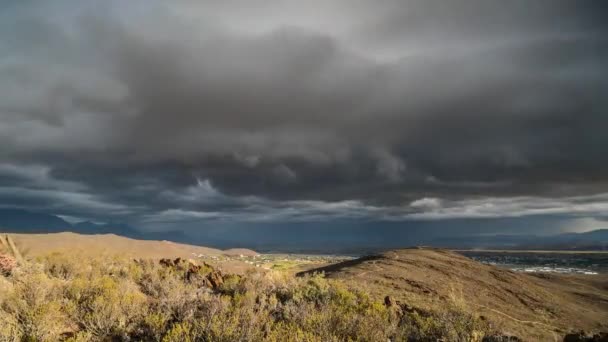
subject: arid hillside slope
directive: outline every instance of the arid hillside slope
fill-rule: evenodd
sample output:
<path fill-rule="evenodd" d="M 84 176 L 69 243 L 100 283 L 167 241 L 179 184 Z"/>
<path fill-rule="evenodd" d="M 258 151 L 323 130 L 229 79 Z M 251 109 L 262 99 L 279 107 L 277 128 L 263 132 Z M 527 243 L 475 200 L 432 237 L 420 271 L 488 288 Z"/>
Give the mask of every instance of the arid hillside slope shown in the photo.
<path fill-rule="evenodd" d="M 608 276 L 574 276 L 522 274 L 479 263 L 454 252 L 444 250 L 424 248 L 414 248 L 392 251 L 328 266 L 307 272 L 324 272 L 330 278 L 344 279 L 351 284 L 359 284 L 380 299 L 386 296 L 415 308 L 438 310 L 447 305 L 456 304 L 484 316 L 503 331 L 530 340 L 553 341 L 571 330 L 606 330 L 608 326 Z"/>
<path fill-rule="evenodd" d="M 136 240 L 111 234 L 93 235 L 85 235 L 66 232 L 62 233 L 40 234 L 8 234 L 17 245 L 29 256 L 35 257 L 55 252 L 68 252 L 89 255 L 114 254 L 136 258 L 151 258 L 155 259 L 162 258 L 191 258 L 193 254 L 216 255 L 256 255 L 254 251 L 245 249 L 223 250 L 205 247 L 177 243 L 166 241 Z"/>

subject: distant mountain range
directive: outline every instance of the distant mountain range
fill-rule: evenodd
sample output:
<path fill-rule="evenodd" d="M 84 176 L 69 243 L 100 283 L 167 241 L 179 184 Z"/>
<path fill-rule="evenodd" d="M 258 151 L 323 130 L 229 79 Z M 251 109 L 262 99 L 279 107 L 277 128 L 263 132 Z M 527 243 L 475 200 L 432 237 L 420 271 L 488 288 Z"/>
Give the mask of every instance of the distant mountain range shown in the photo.
<path fill-rule="evenodd" d="M 539 249 L 543 247 L 547 249 L 556 250 L 608 250 L 608 229 L 600 229 L 582 233 L 569 233 L 561 234 L 545 238 L 541 237 L 522 246 L 526 249 Z"/>
<path fill-rule="evenodd" d="M 436 238 L 430 241 L 430 245 L 453 248 L 505 249 L 538 250 L 608 250 L 608 229 L 600 229 L 581 233 L 565 233 L 547 236 L 531 235 L 488 235 L 466 236 Z"/>
<path fill-rule="evenodd" d="M 26 233 L 51 232 L 58 232 L 67 230 L 72 228 L 71 224 L 57 216 L 39 213 L 31 212 L 19 209 L 0 209 L 0 227 L 14 229 Z"/>
<path fill-rule="evenodd" d="M 0 232 L 25 233 L 53 233 L 66 231 L 83 234 L 113 234 L 142 240 L 165 240 L 221 248 L 245 247 L 261 251 L 315 253 L 365 254 L 393 248 L 421 245 L 458 249 L 511 249 L 534 250 L 608 250 L 608 228 L 581 233 L 567 233 L 548 236 L 534 235 L 472 235 L 468 234 L 452 235 L 444 235 L 437 231 L 402 229 L 397 228 L 380 232 L 348 227 L 334 227 L 337 229 L 326 229 L 327 227 L 308 227 L 301 229 L 277 229 L 270 227 L 253 225 L 247 229 L 236 230 L 207 227 L 203 230 L 190 232 L 188 235 L 181 231 L 155 232 L 145 232 L 123 223 L 112 223 L 100 224 L 88 221 L 72 224 L 55 215 L 37 213 L 20 209 L 0 209 Z"/>
<path fill-rule="evenodd" d="M 25 233 L 47 233 L 70 232 L 89 235 L 94 234 L 113 234 L 136 239 L 153 240 L 168 240 L 178 242 L 184 242 L 188 240 L 186 236 L 181 232 L 174 231 L 164 232 L 143 232 L 123 223 L 108 223 L 100 224 L 88 221 L 72 224 L 57 216 L 53 215 L 33 212 L 21 209 L 0 209 L 0 232 Z"/>

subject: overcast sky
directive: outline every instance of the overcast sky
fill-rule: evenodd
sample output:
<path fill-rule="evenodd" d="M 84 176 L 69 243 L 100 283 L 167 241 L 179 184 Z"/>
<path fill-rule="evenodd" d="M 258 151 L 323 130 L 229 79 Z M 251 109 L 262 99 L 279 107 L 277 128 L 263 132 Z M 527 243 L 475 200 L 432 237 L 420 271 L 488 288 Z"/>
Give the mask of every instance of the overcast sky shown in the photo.
<path fill-rule="evenodd" d="M 608 213 L 608 2 L 585 0 L 440 1 L 426 0 L 280 0 L 64 1 L 13 0 L 0 2 L 0 205 L 100 221 L 129 222 L 146 229 L 242 222 L 311 222 L 353 219 L 371 222 L 553 216 L 584 225 L 567 227 L 574 230 L 603 225 Z"/>

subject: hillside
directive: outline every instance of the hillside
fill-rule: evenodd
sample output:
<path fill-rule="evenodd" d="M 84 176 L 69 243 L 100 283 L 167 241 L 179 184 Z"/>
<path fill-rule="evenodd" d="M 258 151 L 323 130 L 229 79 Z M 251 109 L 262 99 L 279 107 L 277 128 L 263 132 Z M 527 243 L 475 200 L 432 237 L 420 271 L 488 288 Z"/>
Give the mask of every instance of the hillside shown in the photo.
<path fill-rule="evenodd" d="M 55 252 L 67 252 L 75 254 L 96 255 L 102 254 L 111 255 L 119 255 L 134 258 L 151 258 L 155 259 L 164 258 L 191 258 L 193 254 L 216 255 L 256 255 L 254 251 L 245 249 L 223 250 L 204 247 L 164 241 L 136 240 L 111 234 L 91 235 L 83 235 L 66 232 L 47 234 L 8 234 L 22 250 L 32 257 L 39 256 Z"/>
<path fill-rule="evenodd" d="M 72 254 L 54 255 L 39 259 L 19 258 L 11 246 L 0 257 L 0 341 L 93 341 L 157 341 L 170 342 L 193 341 L 266 341 L 270 342 L 375 341 L 495 341 L 502 335 L 479 318 L 461 310 L 448 308 L 424 317 L 370 299 L 369 295 L 343 282 L 318 276 L 295 277 L 289 271 L 252 271 L 240 275 L 228 274 L 208 264 L 180 259 L 170 260 L 146 260 L 104 256 L 80 257 Z"/>
<path fill-rule="evenodd" d="M 488 265 L 481 264 L 456 253 L 443 250 L 419 248 L 397 250 L 340 263 L 309 271 L 306 273 L 323 272 L 330 278 L 341 279 L 364 288 L 377 298 L 389 295 L 392 299 L 416 308 L 435 310 L 455 303 L 484 316 L 503 330 L 527 340 L 542 340 L 553 341 L 555 336 L 560 336 L 573 329 L 595 330 L 608 328 L 608 278 L 604 276 L 576 276 L 534 275 L 518 273 Z"/>
<path fill-rule="evenodd" d="M 254 267 L 240 256 L 257 254 L 247 249 L 221 250 L 162 241 L 142 241 L 111 235 L 80 235 L 72 233 L 51 234 L 11 234 L 7 243 L 16 245 L 26 258 L 5 256 L 0 286 L 5 286 L 4 299 L 0 290 L 0 301 L 9 306 L 0 316 L 10 320 L 0 324 L 0 332 L 30 336 L 32 332 L 16 318 L 38 310 L 49 302 L 58 308 L 39 320 L 30 322 L 41 333 L 64 340 L 78 332 L 102 338 L 125 336 L 136 339 L 145 336 L 168 336 L 197 322 L 194 317 L 210 316 L 217 309 L 225 310 L 222 318 L 212 326 L 200 326 L 175 340 L 194 335 L 216 340 L 219 333 L 231 335 L 222 340 L 293 340 L 254 335 L 264 326 L 278 336 L 305 333 L 313 340 L 343 340 L 356 337 L 365 340 L 419 340 L 432 339 L 479 341 L 475 336 L 516 336 L 526 341 L 556 341 L 572 331 L 600 332 L 608 330 L 608 276 L 571 276 L 517 273 L 474 261 L 454 252 L 429 248 L 402 249 L 332 264 L 298 273 L 302 276 L 323 272 L 326 277 L 294 277 L 291 271 L 266 270 Z M 87 322 L 79 322 L 83 310 L 93 315 L 88 306 L 64 305 L 74 299 L 69 295 L 74 291 L 85 291 L 91 279 L 100 284 L 112 283 L 102 300 L 115 302 L 116 311 L 98 314 L 114 319 L 105 331 L 90 329 Z M 121 290 L 130 290 L 132 295 L 143 299 L 125 313 L 119 310 L 125 297 Z M 25 307 L 11 307 L 10 303 L 32 295 L 45 295 Z M 164 320 L 152 329 L 148 320 L 158 316 L 141 317 L 140 312 L 153 312 Z M 233 255 L 226 257 L 187 261 L 193 254 L 211 256 Z M 41 280 L 46 292 L 30 292 L 40 287 Z M 57 326 L 49 331 L 46 324 L 50 320 Z M 183 260 L 170 261 L 157 259 L 178 257 Z M 60 310 L 78 310 L 65 316 Z M 120 324 L 126 319 L 133 323 L 126 326 Z M 56 252 L 62 255 L 38 258 Z M 256 328 L 246 326 L 255 320 Z M 31 267 L 40 262 L 44 267 Z"/>

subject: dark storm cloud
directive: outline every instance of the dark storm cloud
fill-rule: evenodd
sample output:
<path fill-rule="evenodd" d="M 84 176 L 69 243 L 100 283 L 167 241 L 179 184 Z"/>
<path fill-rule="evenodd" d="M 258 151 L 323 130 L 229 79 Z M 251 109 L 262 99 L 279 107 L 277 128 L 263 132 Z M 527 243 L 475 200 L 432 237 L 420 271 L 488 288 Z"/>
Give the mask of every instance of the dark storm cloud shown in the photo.
<path fill-rule="evenodd" d="M 100 1 L 25 2 L 8 6 L 0 16 L 0 173 L 0 197 L 2 204 L 37 207 L 75 216 L 120 216 L 143 222 L 170 222 L 184 219 L 293 220 L 370 217 L 386 220 L 513 216 L 536 214 L 600 215 L 606 203 L 608 161 L 605 157 L 608 121 L 608 23 L 604 3 L 588 1 L 389 1 L 378 3 L 363 1 L 271 1 L 255 5 L 249 1 L 188 1 L 132 3 Z"/>

